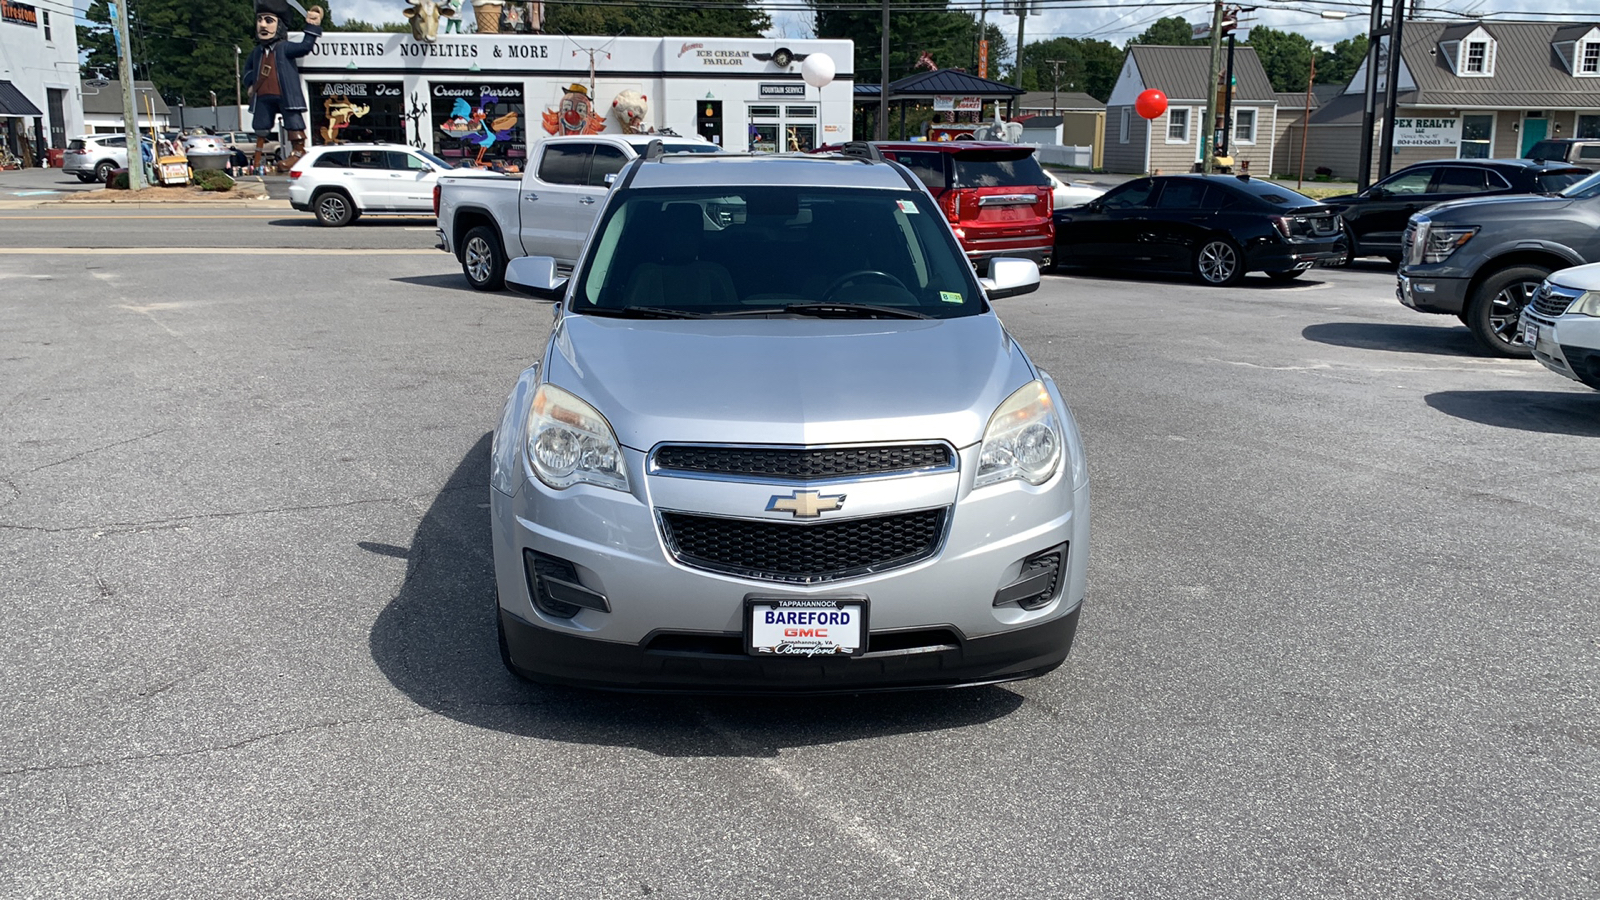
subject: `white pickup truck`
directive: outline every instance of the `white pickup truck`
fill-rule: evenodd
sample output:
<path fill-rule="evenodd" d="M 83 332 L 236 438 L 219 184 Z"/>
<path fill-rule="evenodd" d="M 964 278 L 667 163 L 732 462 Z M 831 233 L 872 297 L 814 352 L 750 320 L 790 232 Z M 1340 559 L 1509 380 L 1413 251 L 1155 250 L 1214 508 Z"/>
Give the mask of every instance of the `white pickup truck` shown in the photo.
<path fill-rule="evenodd" d="M 720 147 L 700 139 L 653 135 L 602 135 L 549 137 L 532 148 L 529 165 L 521 177 L 489 178 L 441 174 L 435 190 L 439 248 L 455 255 L 472 287 L 485 291 L 502 290 L 507 260 L 523 256 L 546 256 L 556 258 L 559 271 L 566 273 L 573 267 L 613 177 L 630 161 L 643 154 L 651 141 L 662 140 L 664 153 L 720 153 Z"/>

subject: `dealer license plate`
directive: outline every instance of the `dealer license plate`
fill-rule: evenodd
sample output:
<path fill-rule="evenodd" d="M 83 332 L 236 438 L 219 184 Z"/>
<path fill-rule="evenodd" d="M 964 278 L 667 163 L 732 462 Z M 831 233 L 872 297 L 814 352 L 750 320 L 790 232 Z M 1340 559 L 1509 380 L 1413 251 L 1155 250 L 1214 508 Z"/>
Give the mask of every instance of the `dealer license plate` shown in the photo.
<path fill-rule="evenodd" d="M 867 602 L 863 599 L 779 599 L 749 598 L 747 602 L 747 652 L 760 656 L 855 656 L 865 651 L 867 632 Z"/>
<path fill-rule="evenodd" d="M 1539 325 L 1535 323 L 1524 322 L 1522 340 L 1527 347 L 1535 347 L 1536 345 L 1539 333 Z"/>

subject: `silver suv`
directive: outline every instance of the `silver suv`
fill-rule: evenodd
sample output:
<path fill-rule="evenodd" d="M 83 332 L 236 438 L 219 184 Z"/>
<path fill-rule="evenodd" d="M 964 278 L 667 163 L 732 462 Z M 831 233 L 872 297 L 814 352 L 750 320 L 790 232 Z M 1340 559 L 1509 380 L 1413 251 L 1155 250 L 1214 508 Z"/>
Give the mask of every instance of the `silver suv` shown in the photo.
<path fill-rule="evenodd" d="M 507 265 L 509 287 L 557 301 L 556 322 L 541 360 L 521 374 L 506 403 L 491 451 L 490 500 L 501 656 L 511 672 L 537 680 L 632 690 L 824 692 L 991 683 L 1040 675 L 1058 666 L 1070 651 L 1085 590 L 1090 496 L 1082 444 L 1059 390 L 1004 329 L 989 301 L 1038 289 L 1038 268 L 1031 260 L 996 260 L 980 282 L 932 196 L 905 168 L 870 157 L 762 157 L 662 155 L 657 146 L 623 169 L 568 280 L 549 257 L 523 257 Z"/>
<path fill-rule="evenodd" d="M 128 158 L 125 134 L 81 135 L 71 140 L 63 155 L 63 171 L 74 175 L 83 183 L 99 182 L 103 184 L 114 170 L 127 167 Z"/>

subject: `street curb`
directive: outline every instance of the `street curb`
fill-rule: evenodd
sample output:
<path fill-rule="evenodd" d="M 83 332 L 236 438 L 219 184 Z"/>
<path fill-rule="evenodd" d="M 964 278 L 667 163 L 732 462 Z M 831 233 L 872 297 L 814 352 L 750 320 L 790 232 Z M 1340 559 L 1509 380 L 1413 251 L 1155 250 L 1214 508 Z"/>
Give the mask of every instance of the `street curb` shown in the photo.
<path fill-rule="evenodd" d="M 127 209 L 233 209 L 288 210 L 292 209 L 288 200 L 278 200 L 265 197 L 257 199 L 242 198 L 205 201 L 156 201 L 108 199 L 77 200 L 44 199 L 32 201 L 0 201 L 0 209 L 82 208 L 99 209 L 106 207 L 117 207 Z"/>

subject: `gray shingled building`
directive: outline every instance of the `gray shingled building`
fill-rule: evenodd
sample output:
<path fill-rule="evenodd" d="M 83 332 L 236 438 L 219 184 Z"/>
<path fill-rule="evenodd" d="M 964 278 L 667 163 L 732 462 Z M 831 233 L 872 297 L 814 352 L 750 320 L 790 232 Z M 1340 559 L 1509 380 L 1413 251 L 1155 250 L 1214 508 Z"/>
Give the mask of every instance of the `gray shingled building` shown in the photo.
<path fill-rule="evenodd" d="M 1104 165 L 1107 171 L 1125 173 L 1163 172 L 1167 174 L 1191 171 L 1200 157 L 1200 135 L 1208 91 L 1210 50 L 1203 46 L 1188 47 L 1138 45 L 1131 47 L 1107 105 Z M 1249 171 L 1264 175 L 1273 171 L 1277 124 L 1278 99 L 1253 48 L 1239 45 L 1235 52 L 1234 72 L 1235 82 L 1229 152 L 1237 164 L 1249 163 Z M 1147 122 L 1134 111 L 1134 101 L 1142 91 L 1153 88 L 1165 93 L 1170 106 L 1162 116 Z"/>
<path fill-rule="evenodd" d="M 1600 22 L 1571 24 L 1516 22 L 1461 23 L 1407 22 L 1402 49 L 1392 168 L 1434 158 L 1516 158 L 1542 138 L 1600 137 Z M 1306 163 L 1308 173 L 1321 165 L 1346 178 L 1353 178 L 1358 167 L 1365 75 L 1364 66 L 1340 95 L 1324 104 L 1311 115 Z M 1381 132 L 1375 127 L 1374 146 Z"/>

